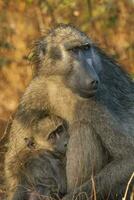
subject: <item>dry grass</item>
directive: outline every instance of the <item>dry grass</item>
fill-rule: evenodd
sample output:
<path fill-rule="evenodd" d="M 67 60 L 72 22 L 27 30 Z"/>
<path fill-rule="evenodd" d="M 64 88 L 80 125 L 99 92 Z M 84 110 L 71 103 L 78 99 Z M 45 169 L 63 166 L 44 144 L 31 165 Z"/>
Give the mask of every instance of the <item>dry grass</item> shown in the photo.
<path fill-rule="evenodd" d="M 131 176 L 129 181 L 128 182 L 124 196 L 122 199 L 123 200 L 127 200 L 127 196 L 128 194 L 129 188 L 131 184 L 134 179 L 134 171 L 133 174 Z M 130 196 L 130 200 L 134 200 L 133 196 L 134 198 L 134 192 L 133 194 L 134 191 L 132 191 L 131 195 Z M 133 185 L 133 187 L 134 187 L 134 186 Z"/>

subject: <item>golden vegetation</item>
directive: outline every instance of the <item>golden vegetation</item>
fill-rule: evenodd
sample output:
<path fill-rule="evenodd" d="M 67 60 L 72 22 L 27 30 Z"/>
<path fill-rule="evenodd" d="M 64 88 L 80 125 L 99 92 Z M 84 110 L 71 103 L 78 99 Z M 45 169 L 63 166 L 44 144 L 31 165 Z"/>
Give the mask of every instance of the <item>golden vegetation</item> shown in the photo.
<path fill-rule="evenodd" d="M 133 27 L 134 17 L 134 4 L 132 0 L 127 1 L 123 0 L 115 1 L 117 0 L 86 0 L 82 1 L 78 0 L 77 1 L 69 0 L 45 0 L 47 1 L 39 0 L 15 0 L 0 0 L 0 76 L 0 118 L 8 118 L 11 113 L 16 109 L 19 99 L 30 79 L 32 73 L 31 66 L 28 61 L 28 54 L 32 45 L 32 42 L 40 35 L 42 30 L 45 32 L 50 28 L 57 23 L 71 23 L 79 27 L 89 35 L 111 54 L 121 62 L 130 73 L 134 73 L 134 58 L 133 53 L 134 45 L 133 37 L 134 31 Z"/>
<path fill-rule="evenodd" d="M 76 25 L 94 39 L 102 47 L 106 49 L 106 51 L 113 55 L 124 67 L 129 73 L 134 74 L 134 1 L 132 0 L 83 0 L 85 1 L 77 0 L 78 1 L 70 0 L 15 0 L 0 0 L 0 119 L 8 119 L 10 115 L 15 111 L 19 100 L 32 75 L 32 67 L 28 61 L 28 57 L 33 41 L 41 35 L 42 29 L 45 32 L 57 23 L 70 23 Z M 0 155 L 3 163 L 3 155 L 5 151 L 5 147 L 3 145 L 3 140 L 0 139 Z M 6 121 L 0 121 L 0 131 L 4 126 Z M 1 200 L 3 191 L 1 186 L 0 193 L 0 198 Z M 1 173 L 0 180 L 0 185 L 3 176 Z M 4 167 L 0 165 L 0 171 Z M 0 134 L 0 138 L 4 137 Z"/>

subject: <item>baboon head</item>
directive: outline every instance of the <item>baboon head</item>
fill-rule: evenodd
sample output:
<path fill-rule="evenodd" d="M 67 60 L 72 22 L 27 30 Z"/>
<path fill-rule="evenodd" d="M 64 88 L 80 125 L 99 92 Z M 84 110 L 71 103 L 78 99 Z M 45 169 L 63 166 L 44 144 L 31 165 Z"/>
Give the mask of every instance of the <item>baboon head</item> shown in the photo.
<path fill-rule="evenodd" d="M 62 120 L 58 118 L 54 119 L 50 118 L 46 119 L 42 119 L 38 124 L 33 130 L 33 136 L 28 138 L 25 138 L 26 146 L 27 144 L 28 148 L 37 150 L 41 149 L 53 151 L 55 153 L 65 154 L 67 149 L 68 139 L 69 141 L 69 136 L 66 123 Z"/>
<path fill-rule="evenodd" d="M 58 76 L 62 79 L 66 86 L 70 88 L 74 92 L 83 97 L 86 98 L 93 96 L 96 92 L 99 86 L 99 74 L 101 70 L 101 62 L 99 57 L 95 51 L 93 47 L 93 43 L 91 41 L 86 35 L 75 28 L 71 26 L 65 25 L 61 25 L 53 30 L 45 37 L 36 43 L 33 55 L 34 60 L 37 64 L 36 69 L 38 75 L 49 77 L 50 76 Z"/>

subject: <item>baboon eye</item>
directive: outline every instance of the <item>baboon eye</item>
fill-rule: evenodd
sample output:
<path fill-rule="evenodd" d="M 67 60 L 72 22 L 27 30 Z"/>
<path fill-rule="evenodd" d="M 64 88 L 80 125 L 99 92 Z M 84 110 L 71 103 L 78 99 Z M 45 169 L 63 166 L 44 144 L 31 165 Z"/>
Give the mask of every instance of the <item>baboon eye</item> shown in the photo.
<path fill-rule="evenodd" d="M 48 140 L 55 140 L 56 139 L 56 135 L 55 131 L 53 132 L 49 135 Z"/>
<path fill-rule="evenodd" d="M 76 54 L 78 54 L 80 49 L 83 50 L 87 51 L 88 50 L 90 49 L 90 45 L 91 44 L 88 43 L 84 44 L 80 46 L 76 46 L 68 50 L 71 51 Z"/>
<path fill-rule="evenodd" d="M 55 130 L 48 136 L 48 140 L 55 140 L 59 138 L 61 133 L 63 132 L 64 128 L 61 124 L 56 130 Z"/>
<path fill-rule="evenodd" d="M 61 133 L 64 131 L 64 127 L 61 125 L 56 129 L 56 133 L 60 134 Z"/>
<path fill-rule="evenodd" d="M 76 46 L 77 47 L 73 47 L 72 49 L 69 50 L 76 54 L 78 54 L 80 47 Z"/>
<path fill-rule="evenodd" d="M 90 48 L 90 44 L 88 43 L 83 45 L 82 44 L 82 49 L 85 50 L 89 50 Z"/>

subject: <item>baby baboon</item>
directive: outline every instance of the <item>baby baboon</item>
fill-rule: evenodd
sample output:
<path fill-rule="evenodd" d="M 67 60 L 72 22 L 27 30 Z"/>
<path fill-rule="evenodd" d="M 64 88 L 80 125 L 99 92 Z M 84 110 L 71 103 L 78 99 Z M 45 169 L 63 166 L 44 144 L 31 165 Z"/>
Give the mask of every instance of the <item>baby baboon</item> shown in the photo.
<path fill-rule="evenodd" d="M 133 123 L 134 119 L 134 84 L 129 77 L 114 60 L 108 56 L 99 48 L 83 33 L 71 26 L 65 25 L 61 25 L 54 29 L 36 43 L 33 56 L 35 63 L 35 76 L 26 90 L 22 98 L 15 116 L 10 133 L 10 139 L 8 151 L 6 157 L 5 164 L 6 180 L 12 184 L 10 178 L 12 174 L 12 169 L 10 165 L 13 156 L 23 148 L 23 138 L 28 137 L 34 125 L 47 116 L 53 114 L 66 120 L 69 126 L 69 132 L 70 136 L 69 145 L 67 156 L 67 169 L 68 189 L 69 196 L 64 197 L 70 200 L 72 196 L 80 192 L 80 187 L 90 198 L 92 189 L 91 177 L 94 170 L 94 181 L 96 185 L 96 192 L 99 200 L 111 191 L 114 200 L 116 199 L 118 192 L 122 190 L 124 183 L 125 185 L 134 169 L 134 158 L 133 154 L 134 150 L 134 127 Z M 71 190 L 74 190 L 76 178 L 77 179 L 79 188 L 76 189 L 75 193 L 71 193 Z M 77 152 L 83 152 L 83 156 L 78 157 Z M 75 172 L 78 167 L 78 173 Z M 84 138 L 82 134 L 84 132 Z"/>
<path fill-rule="evenodd" d="M 33 129 L 32 136 L 28 138 L 24 138 L 27 145 L 28 146 L 32 148 L 39 149 L 46 149 L 51 150 L 55 152 L 58 152 L 65 155 L 66 151 L 68 139 L 68 135 L 69 136 L 67 132 L 67 123 L 62 119 L 58 117 L 54 116 L 49 116 L 47 117 L 42 119 L 33 126 Z"/>
<path fill-rule="evenodd" d="M 55 117 L 48 117 L 42 120 L 33 128 L 33 132 L 32 137 L 23 138 L 26 145 L 26 147 L 16 155 L 16 160 L 14 157 L 14 162 L 11 167 L 13 168 L 17 166 L 14 170 L 14 174 L 13 176 L 16 180 L 16 185 L 14 185 L 14 188 L 9 188 L 12 190 L 10 194 L 9 199 L 18 200 L 27 200 L 48 199 L 48 197 L 52 197 L 58 199 L 64 195 L 67 191 L 66 185 L 67 185 L 65 165 L 66 167 L 66 153 L 69 136 L 67 130 L 67 126 L 64 121 L 59 118 Z"/>

